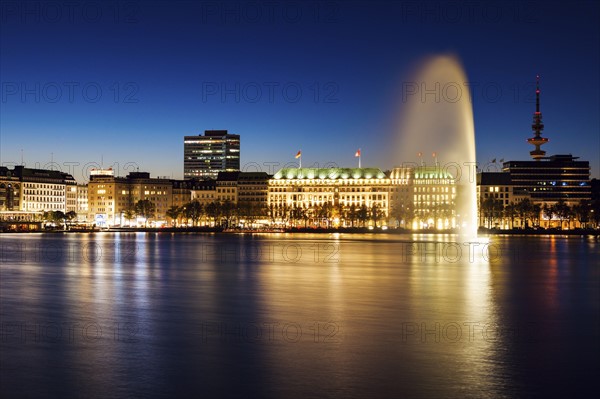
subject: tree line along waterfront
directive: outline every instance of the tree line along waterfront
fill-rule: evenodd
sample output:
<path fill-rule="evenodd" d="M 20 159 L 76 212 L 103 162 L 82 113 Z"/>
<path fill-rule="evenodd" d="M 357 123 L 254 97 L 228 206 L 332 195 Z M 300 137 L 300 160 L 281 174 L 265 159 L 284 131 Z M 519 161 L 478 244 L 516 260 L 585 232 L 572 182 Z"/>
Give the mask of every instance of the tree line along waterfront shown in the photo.
<path fill-rule="evenodd" d="M 409 206 L 396 206 L 391 208 L 389 215 L 376 204 L 370 206 L 353 204 L 346 206 L 329 202 L 307 206 L 296 206 L 272 204 L 267 205 L 244 202 L 235 203 L 229 200 L 204 203 L 196 200 L 180 206 L 173 205 L 166 211 L 167 223 L 159 227 L 181 229 L 200 227 L 224 229 L 252 230 L 273 228 L 290 229 L 350 229 L 354 228 L 371 229 L 408 230 L 414 221 L 447 217 L 451 214 L 451 207 L 433 207 L 426 212 L 417 210 Z M 600 202 L 583 200 L 571 206 L 561 199 L 552 205 L 532 203 L 529 199 L 507 204 L 493 198 L 488 198 L 480 202 L 479 213 L 479 228 L 510 230 L 549 229 L 563 230 L 578 229 L 597 229 L 600 225 Z M 135 228 L 155 228 L 156 204 L 148 198 L 129 205 L 122 213 L 122 224 L 118 227 Z M 36 222 L 42 224 L 46 230 L 79 230 L 93 227 L 77 222 L 77 212 L 45 211 Z"/>
<path fill-rule="evenodd" d="M 554 204 L 544 204 L 534 203 L 528 199 L 517 202 L 511 202 L 505 205 L 502 201 L 492 198 L 487 198 L 481 202 L 479 209 L 479 227 L 510 229 L 531 227 L 540 228 L 572 229 L 576 227 L 585 228 L 598 228 L 600 224 L 600 201 L 594 201 L 582 200 L 575 204 L 570 205 L 561 199 Z"/>

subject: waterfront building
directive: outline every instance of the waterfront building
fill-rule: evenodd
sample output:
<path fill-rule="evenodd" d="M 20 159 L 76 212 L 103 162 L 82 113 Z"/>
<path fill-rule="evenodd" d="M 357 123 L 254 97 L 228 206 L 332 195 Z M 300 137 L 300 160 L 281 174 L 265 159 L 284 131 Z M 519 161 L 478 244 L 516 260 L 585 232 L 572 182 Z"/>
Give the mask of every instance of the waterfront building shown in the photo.
<path fill-rule="evenodd" d="M 88 214 L 88 188 L 87 184 L 76 184 L 77 202 L 77 207 L 76 212 L 78 216 L 78 222 L 87 222 Z"/>
<path fill-rule="evenodd" d="M 76 193 L 71 193 L 71 187 L 76 187 L 76 181 L 71 175 L 60 171 L 52 170 L 25 168 L 22 164 L 11 170 L 5 167 L 1 167 L 0 178 L 4 184 L 4 210 L 15 210 L 41 214 L 47 211 L 61 211 L 65 213 L 71 210 L 76 210 Z"/>
<path fill-rule="evenodd" d="M 191 191 L 191 201 L 197 201 L 204 205 L 216 201 L 217 195 L 216 180 L 202 180 L 197 182 L 194 187 Z"/>
<path fill-rule="evenodd" d="M 303 219 L 305 225 L 337 225 L 348 226 L 354 224 L 354 216 L 344 217 L 346 213 L 355 214 L 361 207 L 367 209 L 372 223 L 387 219 L 389 212 L 389 192 L 390 180 L 380 168 L 285 168 L 278 171 L 268 182 L 268 193 L 267 204 L 273 220 L 285 223 L 289 218 Z"/>
<path fill-rule="evenodd" d="M 217 177 L 216 182 L 216 200 L 220 202 L 228 201 L 234 203 L 238 203 L 237 193 L 238 195 L 237 182 L 240 172 L 220 172 Z"/>
<path fill-rule="evenodd" d="M 172 206 L 182 207 L 192 201 L 192 193 L 201 183 L 200 181 L 193 179 L 187 180 L 171 180 L 172 188 Z"/>
<path fill-rule="evenodd" d="M 272 176 L 265 172 L 240 172 L 237 179 L 238 199 L 238 203 L 242 204 L 246 204 L 254 208 L 266 208 L 267 204 L 268 190 L 269 180 Z"/>
<path fill-rule="evenodd" d="M 515 192 L 510 173 L 504 172 L 482 172 L 477 174 L 477 205 L 479 226 L 493 227 L 503 229 L 517 227 L 521 227 L 524 221 L 517 217 L 518 211 L 516 207 L 519 203 L 525 199 L 530 199 L 529 194 L 522 192 Z"/>
<path fill-rule="evenodd" d="M 172 204 L 172 196 L 173 188 L 171 180 L 163 178 L 151 178 L 148 172 L 131 172 L 125 177 L 115 177 L 113 173 L 102 170 L 91 174 L 88 186 L 88 199 L 89 215 L 98 226 L 106 227 L 145 224 L 134 212 L 136 203 L 141 200 L 150 200 L 155 206 L 155 214 L 149 225 L 160 226 L 166 222 L 166 212 Z"/>
<path fill-rule="evenodd" d="M 562 199 L 570 205 L 574 205 L 582 200 L 591 200 L 590 171 L 589 161 L 577 161 L 578 157 L 567 155 L 555 155 L 533 161 L 508 161 L 503 164 L 503 171 L 510 174 L 515 195 L 528 196 L 535 203 L 546 203 L 553 204 Z"/>
<path fill-rule="evenodd" d="M 439 166 L 440 165 L 430 166 L 406 167 L 394 168 L 390 173 L 390 193 L 392 214 L 399 227 L 417 229 L 448 229 L 456 227 L 457 223 L 456 207 L 457 189 L 454 178 L 448 170 Z"/>
<path fill-rule="evenodd" d="M 71 192 L 71 188 L 77 186 L 74 178 L 69 174 L 54 170 L 26 168 L 21 164 L 11 169 L 4 167 L 0 167 L 0 220 L 10 230 L 37 230 L 41 228 L 44 212 L 59 211 L 65 213 L 76 210 L 73 200 L 77 193 Z"/>
<path fill-rule="evenodd" d="M 219 172 L 232 172 L 240 170 L 240 136 L 235 134 L 229 134 L 227 130 L 206 130 L 204 136 L 200 135 L 196 136 L 184 136 L 184 178 L 216 179 Z"/>
<path fill-rule="evenodd" d="M 21 183 L 19 177 L 14 174 L 14 170 L 11 170 L 4 166 L 0 166 L 0 211 L 4 212 L 11 211 L 20 211 L 21 197 Z"/>

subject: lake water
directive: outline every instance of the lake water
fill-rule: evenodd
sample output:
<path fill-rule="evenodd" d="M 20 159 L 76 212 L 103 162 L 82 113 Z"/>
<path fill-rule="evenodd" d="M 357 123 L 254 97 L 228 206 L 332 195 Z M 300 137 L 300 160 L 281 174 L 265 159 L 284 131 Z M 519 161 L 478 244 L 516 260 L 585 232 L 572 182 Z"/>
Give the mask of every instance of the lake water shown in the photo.
<path fill-rule="evenodd" d="M 5 397 L 280 397 L 398 398 L 403 397 L 573 397 L 600 391 L 600 243 L 592 237 L 493 237 L 475 242 L 453 235 L 304 235 L 268 234 L 262 235 L 135 233 L 68 234 L 4 234 L 0 236 L 0 396 Z"/>

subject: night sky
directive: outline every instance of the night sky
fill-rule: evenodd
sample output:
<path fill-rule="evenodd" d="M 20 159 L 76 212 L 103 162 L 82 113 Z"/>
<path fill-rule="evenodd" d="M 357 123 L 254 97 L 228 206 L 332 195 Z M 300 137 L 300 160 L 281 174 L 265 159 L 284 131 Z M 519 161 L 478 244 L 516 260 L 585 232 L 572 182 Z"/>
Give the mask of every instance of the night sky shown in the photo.
<path fill-rule="evenodd" d="M 600 177 L 600 152 L 599 93 L 600 3 L 596 1 L 551 2 L 428 2 L 410 1 L 366 2 L 350 1 L 296 2 L 136 1 L 76 2 L 2 1 L 0 21 L 1 138 L 0 163 L 10 166 L 20 163 L 22 151 L 27 167 L 44 166 L 52 159 L 66 172 L 65 163 L 78 164 L 71 171 L 77 180 L 83 181 L 84 170 L 94 163 L 117 167 L 122 175 L 134 164 L 156 176 L 183 177 L 183 136 L 221 128 L 242 136 L 242 168 L 272 172 L 293 159 L 301 148 L 303 166 L 334 164 L 342 166 L 356 166 L 355 150 L 362 148 L 362 166 L 389 167 L 390 142 L 398 130 L 398 119 L 411 69 L 427 56 L 452 53 L 462 61 L 472 89 L 478 163 L 484 165 L 493 159 L 528 160 L 533 147 L 527 144 L 535 105 L 534 86 L 536 73 L 541 75 L 541 110 L 549 143 L 542 148 L 549 154 L 570 153 L 591 162 L 592 177 Z"/>

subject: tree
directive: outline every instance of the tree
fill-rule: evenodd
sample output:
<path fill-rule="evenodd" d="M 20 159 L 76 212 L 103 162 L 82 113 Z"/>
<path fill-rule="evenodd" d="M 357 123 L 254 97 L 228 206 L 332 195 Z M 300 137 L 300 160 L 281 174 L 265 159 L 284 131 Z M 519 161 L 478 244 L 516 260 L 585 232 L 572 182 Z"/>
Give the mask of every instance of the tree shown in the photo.
<path fill-rule="evenodd" d="M 154 217 L 156 211 L 156 207 L 154 203 L 147 199 L 139 200 L 135 205 L 135 214 L 145 219 L 144 226 L 147 227 L 148 218 L 149 219 Z"/>
<path fill-rule="evenodd" d="M 225 227 L 225 228 L 229 228 L 232 223 L 231 222 L 235 215 L 235 204 L 228 199 L 226 199 L 221 205 L 221 215 L 224 221 Z"/>
<path fill-rule="evenodd" d="M 573 212 L 576 218 L 579 222 L 581 227 L 583 228 L 587 227 L 587 224 L 590 220 L 590 218 L 592 207 L 589 201 L 585 200 L 581 200 L 579 203 L 573 206 Z"/>
<path fill-rule="evenodd" d="M 128 225 L 130 225 L 130 221 L 135 218 L 136 214 L 135 209 L 132 207 L 128 207 L 124 212 L 123 214 L 125 219 L 128 221 Z"/>
<path fill-rule="evenodd" d="M 518 213 L 517 211 L 517 207 L 515 203 L 511 201 L 508 205 L 505 206 L 504 211 L 504 215 L 509 219 L 510 223 L 510 228 L 513 229 L 514 227 L 514 220 Z"/>
<path fill-rule="evenodd" d="M 366 221 L 368 220 L 369 216 L 369 210 L 365 204 L 362 204 L 359 209 L 358 212 L 357 217 L 360 222 L 361 222 L 363 228 L 364 226 L 365 228 Z"/>
<path fill-rule="evenodd" d="M 412 222 L 415 217 L 415 213 L 413 205 L 409 204 L 407 205 L 401 204 L 397 204 L 393 207 L 392 207 L 390 216 L 396 219 L 399 223 L 404 225 L 404 228 L 409 228 Z"/>
<path fill-rule="evenodd" d="M 182 208 L 179 207 L 175 205 L 173 205 L 166 211 L 166 215 L 170 218 L 171 218 L 175 227 L 177 227 L 177 221 L 182 212 Z"/>
<path fill-rule="evenodd" d="M 44 211 L 42 217 L 43 221 L 46 222 L 52 222 L 52 212 L 54 211 Z"/>
<path fill-rule="evenodd" d="M 520 219 L 524 229 L 528 223 L 526 222 L 531 218 L 531 214 L 533 210 L 533 205 L 529 199 L 525 198 L 517 204 L 517 211 Z"/>
<path fill-rule="evenodd" d="M 252 202 L 244 202 L 238 204 L 238 212 L 241 217 L 245 218 L 246 222 L 246 225 L 252 228 L 257 220 L 267 214 L 265 205 Z"/>
<path fill-rule="evenodd" d="M 326 223 L 326 228 L 330 227 L 330 223 L 333 212 L 333 205 L 329 202 L 324 202 L 322 205 L 318 206 L 317 210 L 318 220 L 319 218 L 319 223 L 320 225 L 323 219 L 324 219 Z"/>
<path fill-rule="evenodd" d="M 591 203 L 590 218 L 591 221 L 596 228 L 600 226 L 600 199 L 596 199 Z"/>
<path fill-rule="evenodd" d="M 56 225 L 61 225 L 66 224 L 66 214 L 61 211 L 47 211 L 43 213 L 43 219 Z"/>
<path fill-rule="evenodd" d="M 373 203 L 369 211 L 370 217 L 373 222 L 375 227 L 378 227 L 377 223 L 384 215 L 384 213 L 382 209 L 375 203 Z"/>
<path fill-rule="evenodd" d="M 206 205 L 205 210 L 207 216 L 213 221 L 213 225 L 216 226 L 217 224 L 217 219 L 219 218 L 220 214 L 220 202 L 216 201 L 217 202 L 212 202 Z"/>
<path fill-rule="evenodd" d="M 301 218 L 304 222 L 304 227 L 307 228 L 308 222 L 311 216 L 310 211 L 308 207 L 303 207 L 301 213 Z"/>
<path fill-rule="evenodd" d="M 347 210 L 346 214 L 351 223 L 351 227 L 354 227 L 354 223 L 357 219 L 358 215 L 358 210 L 355 204 L 353 202 L 347 209 Z"/>
<path fill-rule="evenodd" d="M 294 225 L 296 225 L 298 221 L 303 220 L 305 221 L 305 228 L 306 226 L 306 220 L 307 222 L 306 215 L 306 210 L 300 205 L 296 205 L 292 208 L 291 213 L 291 219 L 294 223 Z"/>
<path fill-rule="evenodd" d="M 267 211 L 267 215 L 269 218 L 271 222 L 271 224 L 274 224 L 277 216 L 277 210 L 276 206 L 272 203 L 268 206 Z"/>
<path fill-rule="evenodd" d="M 287 225 L 289 219 L 291 215 L 291 207 L 286 203 L 284 203 L 277 206 L 277 211 L 276 213 L 279 218 L 284 225 Z"/>
<path fill-rule="evenodd" d="M 495 225 L 494 221 L 501 216 L 504 208 L 502 201 L 494 198 L 487 198 L 481 203 L 481 207 L 480 211 L 487 222 L 487 227 L 491 228 Z"/>
<path fill-rule="evenodd" d="M 544 204 L 542 208 L 542 212 L 544 216 L 545 217 L 549 220 L 548 225 L 550 228 L 552 219 L 556 212 L 555 213 L 555 209 L 554 205 L 552 205 Z"/>
<path fill-rule="evenodd" d="M 561 199 L 554 205 L 556 213 L 556 214 L 560 221 L 560 226 L 562 230 L 564 220 L 570 220 L 571 214 L 571 209 L 567 203 L 562 199 Z"/>
<path fill-rule="evenodd" d="M 531 213 L 532 215 L 533 222 L 535 226 L 539 226 L 540 222 L 540 217 L 542 209 L 542 208 L 540 204 L 533 204 Z"/>
<path fill-rule="evenodd" d="M 73 220 L 77 219 L 77 213 L 74 211 L 70 211 L 65 214 L 65 220 L 67 223 L 68 226 Z"/>
<path fill-rule="evenodd" d="M 195 226 L 199 223 L 198 222 L 202 216 L 204 210 L 202 204 L 195 200 L 185 205 L 182 211 L 186 220 L 192 220 L 192 225 Z"/>
<path fill-rule="evenodd" d="M 66 216 L 64 212 L 60 211 L 53 211 L 52 213 L 52 217 L 53 221 L 57 224 L 64 225 L 66 225 Z"/>

